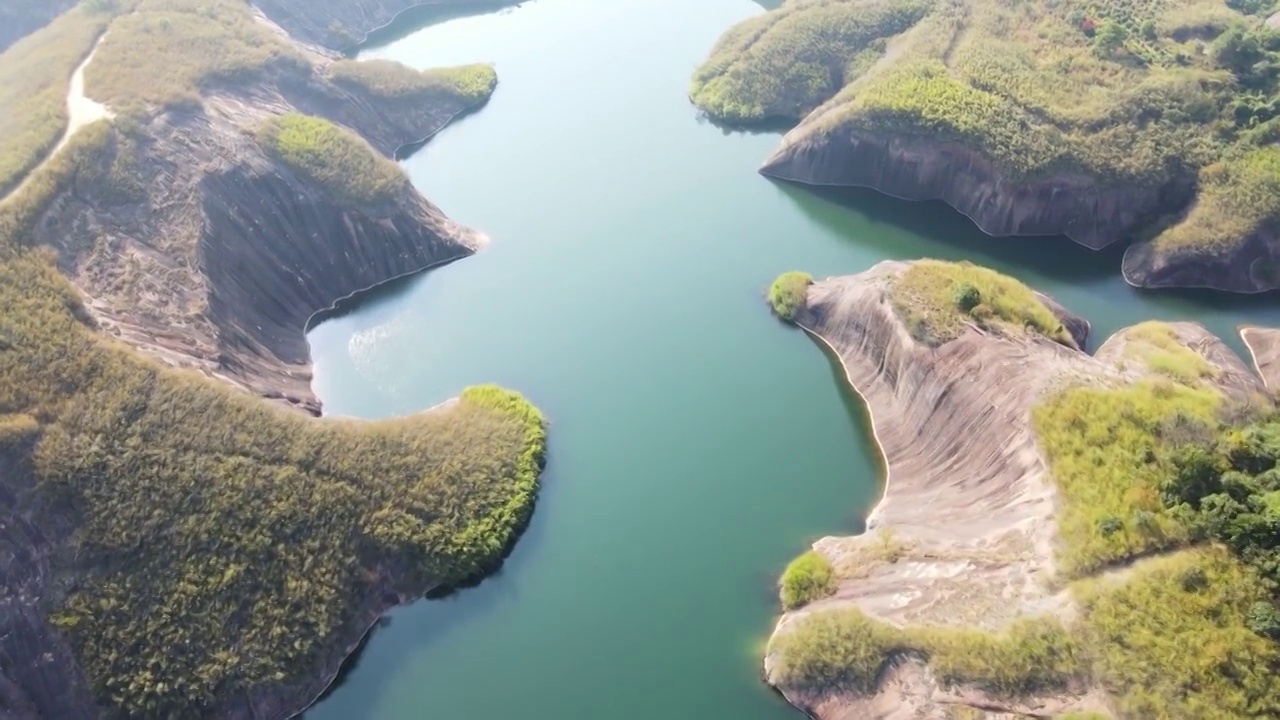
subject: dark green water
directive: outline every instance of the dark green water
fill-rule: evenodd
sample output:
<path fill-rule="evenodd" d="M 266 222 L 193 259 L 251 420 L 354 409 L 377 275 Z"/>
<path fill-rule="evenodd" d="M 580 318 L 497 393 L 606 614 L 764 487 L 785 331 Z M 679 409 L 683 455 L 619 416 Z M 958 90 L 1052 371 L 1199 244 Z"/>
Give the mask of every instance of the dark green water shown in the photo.
<path fill-rule="evenodd" d="M 748 0 L 536 0 L 516 9 L 437 24 L 365 54 L 427 67 L 478 61 L 495 62 L 502 84 L 487 108 L 444 132 L 405 164 L 418 186 L 455 219 L 489 233 L 493 244 L 479 255 L 381 293 L 353 313 L 325 323 L 310 333 L 319 390 L 331 413 L 380 418 L 424 409 L 475 383 L 497 382 L 524 392 L 552 419 L 550 461 L 534 522 L 498 576 L 452 597 L 394 610 L 332 694 L 306 716 L 310 720 L 441 718 L 450 720 L 722 718 L 769 720 L 799 717 L 758 682 L 759 654 L 777 612 L 772 583 L 785 562 L 823 534 L 855 532 L 879 491 L 877 459 L 861 410 L 822 351 L 771 319 L 760 297 L 774 275 L 801 268 L 820 276 L 858 272 L 885 258 L 965 258 L 1012 273 L 1093 320 L 1097 338 L 1143 318 L 1196 318 L 1227 337 L 1240 322 L 1280 322 L 1270 300 L 1138 294 L 1118 280 L 1118 253 L 1096 255 L 1062 240 L 992 241 L 943 206 L 898 203 L 866 192 L 826 199 L 768 182 L 754 173 L 778 136 L 727 133 L 698 119 L 684 97 L 690 75 L 724 28 L 763 9 Z"/>

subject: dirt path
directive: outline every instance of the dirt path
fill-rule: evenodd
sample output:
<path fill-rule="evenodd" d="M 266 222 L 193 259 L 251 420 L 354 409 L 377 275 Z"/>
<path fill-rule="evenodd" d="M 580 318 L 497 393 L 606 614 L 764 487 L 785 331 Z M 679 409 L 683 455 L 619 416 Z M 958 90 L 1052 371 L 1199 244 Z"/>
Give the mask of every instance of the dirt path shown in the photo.
<path fill-rule="evenodd" d="M 78 130 L 100 119 L 115 117 L 105 105 L 92 100 L 85 95 L 85 71 L 106 36 L 105 32 L 95 44 L 93 49 L 76 69 L 71 78 L 67 95 L 68 124 L 60 140 L 51 152 L 37 166 L 27 173 L 22 182 L 10 192 L 5 198 L 17 196 L 40 170 L 61 152 Z"/>
<path fill-rule="evenodd" d="M 67 97 L 68 116 L 69 120 L 67 128 L 58 144 L 45 162 L 57 155 L 79 129 L 100 119 L 114 117 L 113 113 L 103 104 L 92 100 L 85 95 L 85 71 L 106 36 L 105 32 L 99 39 L 90 53 L 76 69 L 71 79 Z"/>

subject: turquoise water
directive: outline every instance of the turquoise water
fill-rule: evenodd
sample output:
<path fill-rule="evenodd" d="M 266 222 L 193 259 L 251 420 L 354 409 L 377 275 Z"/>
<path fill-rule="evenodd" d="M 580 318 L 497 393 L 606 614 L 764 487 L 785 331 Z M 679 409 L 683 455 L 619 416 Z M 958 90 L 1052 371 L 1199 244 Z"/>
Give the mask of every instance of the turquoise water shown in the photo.
<path fill-rule="evenodd" d="M 420 602 L 392 612 L 336 688 L 307 718 L 615 719 L 690 718 L 780 719 L 800 717 L 759 682 L 759 654 L 776 617 L 773 582 L 785 562 L 823 534 L 856 532 L 878 492 L 879 470 L 862 409 L 818 347 L 770 318 L 761 295 L 778 272 L 800 268 L 820 276 L 858 272 L 885 258 L 965 258 L 1014 274 L 1093 320 L 1097 338 L 1143 318 L 1198 319 L 1226 337 L 1240 322 L 1279 322 L 1272 299 L 1232 299 L 1204 294 L 1152 295 L 1128 289 L 1118 278 L 1119 252 L 1095 254 L 1061 239 L 992 240 L 943 206 L 902 203 L 861 191 L 822 197 L 767 181 L 754 172 L 778 141 L 777 135 L 729 133 L 699 119 L 685 97 L 689 76 L 723 30 L 767 5 L 746 0 L 615 0 L 535 0 L 515 9 L 428 26 L 364 54 L 426 67 L 482 61 L 495 63 L 502 83 L 488 107 L 445 131 L 404 164 L 419 188 L 454 218 L 489 234 L 493 244 L 479 255 L 375 294 L 357 310 L 311 331 L 318 389 L 329 413 L 380 417 L 420 411 L 475 383 L 496 382 L 523 392 L 552 419 L 549 462 L 534 522 L 498 576 L 444 600 Z"/>

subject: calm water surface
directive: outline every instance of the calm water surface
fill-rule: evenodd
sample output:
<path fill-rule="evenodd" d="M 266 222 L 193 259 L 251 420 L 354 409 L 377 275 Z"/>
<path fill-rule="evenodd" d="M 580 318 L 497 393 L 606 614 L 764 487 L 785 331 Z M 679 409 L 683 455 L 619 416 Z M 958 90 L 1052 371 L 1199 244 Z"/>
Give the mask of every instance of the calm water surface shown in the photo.
<path fill-rule="evenodd" d="M 488 233 L 493 244 L 479 255 L 380 293 L 352 314 L 324 323 L 310 334 L 320 393 L 329 412 L 373 418 L 417 412 L 477 383 L 496 382 L 526 393 L 552 420 L 550 461 L 534 522 L 499 575 L 445 600 L 421 602 L 391 613 L 334 692 L 307 715 L 308 720 L 443 718 L 448 720 L 717 718 L 781 720 L 800 717 L 758 682 L 759 655 L 777 612 L 772 583 L 785 562 L 823 534 L 855 532 L 878 491 L 878 459 L 860 406 L 846 391 L 827 357 L 801 335 L 772 320 L 760 298 L 778 272 L 800 268 L 820 276 L 858 272 L 885 258 L 966 258 L 1016 275 L 1093 320 L 1097 338 L 1145 318 L 1194 318 L 1231 337 L 1239 322 L 1280 322 L 1271 301 L 1140 294 L 1118 280 L 1118 253 L 1093 254 L 1062 240 L 992 241 L 943 206 L 898 203 L 866 192 L 824 198 L 771 183 L 754 172 L 778 141 L 777 135 L 727 133 L 697 118 L 685 95 L 691 73 L 724 29 L 774 3 L 741 0 L 535 0 L 515 9 L 437 24 L 365 53 L 422 68 L 479 61 L 494 63 L 502 83 L 488 107 L 442 133 L 405 164 L 418 187 L 455 219 Z"/>

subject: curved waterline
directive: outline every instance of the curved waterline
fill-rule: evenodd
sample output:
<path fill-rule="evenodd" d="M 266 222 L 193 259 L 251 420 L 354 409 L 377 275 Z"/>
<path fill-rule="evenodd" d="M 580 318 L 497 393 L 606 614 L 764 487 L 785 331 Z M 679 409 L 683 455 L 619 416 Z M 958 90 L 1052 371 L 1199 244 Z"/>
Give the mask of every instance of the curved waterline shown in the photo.
<path fill-rule="evenodd" d="M 307 715 L 313 719 L 446 717 L 647 720 L 653 717 L 782 720 L 799 716 L 759 681 L 760 658 L 741 651 L 767 639 L 779 609 L 766 588 L 789 559 L 821 536 L 854 533 L 884 486 L 868 423 L 822 353 L 770 316 L 760 296 L 778 272 L 799 268 L 820 276 L 858 272 L 887 257 L 967 258 L 1012 273 L 1092 320 L 1101 336 L 1143 318 L 1198 315 L 1219 328 L 1272 312 L 1266 308 L 1206 307 L 1192 300 L 1130 291 L 1116 273 L 1094 273 L 1087 255 L 1065 252 L 1053 263 L 1029 252 L 1007 253 L 1010 241 L 977 238 L 961 217 L 938 214 L 936 226 L 915 221 L 926 207 L 863 197 L 848 203 L 780 188 L 754 172 L 778 141 L 777 135 L 727 133 L 699 120 L 685 97 L 690 74 L 725 27 L 762 9 L 748 0 L 620 0 L 605 7 L 587 0 L 536 0 L 502 14 L 451 21 L 371 52 L 422 67 L 494 61 L 501 82 L 488 107 L 441 133 L 405 164 L 418 187 L 457 221 L 485 232 L 493 241 L 485 253 L 413 279 L 313 329 L 315 364 L 325 369 L 316 388 L 333 411 L 360 416 L 393 415 L 424 408 L 470 384 L 494 381 L 521 391 L 554 418 L 548 473 L 532 524 L 498 576 L 445 601 L 420 603 L 392 612 L 391 631 L 375 633 L 334 692 Z M 377 331 L 377 341 L 353 349 L 352 338 Z"/>

